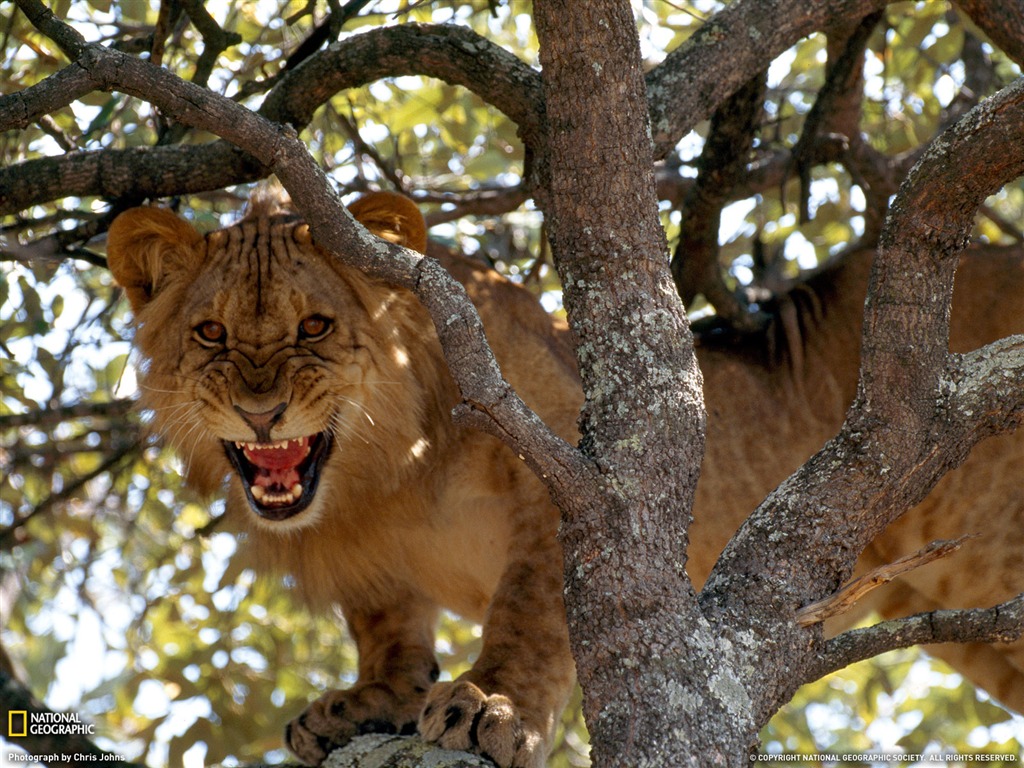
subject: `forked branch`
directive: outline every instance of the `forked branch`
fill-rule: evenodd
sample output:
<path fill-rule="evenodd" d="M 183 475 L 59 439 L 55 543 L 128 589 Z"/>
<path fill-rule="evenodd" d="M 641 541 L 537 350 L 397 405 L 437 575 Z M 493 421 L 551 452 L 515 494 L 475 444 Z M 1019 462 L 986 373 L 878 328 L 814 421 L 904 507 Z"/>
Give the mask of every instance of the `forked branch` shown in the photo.
<path fill-rule="evenodd" d="M 362 86 L 384 77 L 412 74 L 429 75 L 472 90 L 515 122 L 527 147 L 542 141 L 543 101 L 540 95 L 540 75 L 521 60 L 466 28 L 450 25 L 401 25 L 377 29 L 330 46 L 279 77 L 259 111 L 264 117 L 302 130 L 318 107 L 340 90 Z M 794 0 L 773 7 L 771 21 L 763 20 L 765 5 L 747 0 L 731 4 L 648 75 L 649 101 L 657 157 L 665 157 L 685 134 L 787 47 L 839 17 L 856 20 L 885 5 L 879 0 L 849 0 L 840 4 L 815 4 L 810 8 Z M 64 195 L 117 197 L 124 194 L 125 180 L 133 179 L 132 193 L 148 197 L 199 192 L 262 178 L 268 173 L 227 143 L 216 142 L 206 145 L 111 150 L 27 161 L 0 171 L 0 214 L 13 213 Z M 0 130 L 23 127 L 94 89 L 89 73 L 70 66 L 34 86 L 0 98 Z M 17 0 L 22 11 L 62 36 L 64 50 L 74 60 L 82 39 L 53 16 L 39 0 Z M 746 30 L 762 30 L 752 45 Z M 140 162 L 154 170 L 137 175 Z M 707 88 L 694 88 L 693 83 L 708 83 Z"/>
<path fill-rule="evenodd" d="M 679 240 L 671 261 L 672 274 L 685 305 L 689 307 L 695 295 L 702 294 L 720 316 L 728 320 L 733 327 L 743 331 L 753 331 L 763 328 L 767 318 L 750 311 L 748 306 L 726 285 L 719 262 L 719 233 L 722 210 L 732 197 L 735 189 L 745 175 L 752 153 L 754 139 L 760 126 L 765 89 L 765 74 L 761 72 L 749 81 L 717 110 L 712 118 L 708 137 L 698 163 L 698 175 L 681 208 L 683 219 Z"/>
<path fill-rule="evenodd" d="M 923 498 L 947 471 L 958 465 L 980 439 L 1018 427 L 1024 418 L 1021 339 L 1012 336 L 965 356 L 949 355 L 949 311 L 954 273 L 978 208 L 987 196 L 1024 173 L 1024 80 L 1019 80 L 974 109 L 933 143 L 897 194 L 874 264 L 862 338 L 862 371 L 858 395 L 839 434 L 769 496 L 730 542 L 707 582 L 700 599 L 710 607 L 762 602 L 766 588 L 777 599 L 777 582 L 754 579 L 750 575 L 785 573 L 792 600 L 798 605 L 831 590 L 849 574 L 857 557 L 875 536 Z M 780 538 L 776 532 L 785 529 L 791 534 Z"/>

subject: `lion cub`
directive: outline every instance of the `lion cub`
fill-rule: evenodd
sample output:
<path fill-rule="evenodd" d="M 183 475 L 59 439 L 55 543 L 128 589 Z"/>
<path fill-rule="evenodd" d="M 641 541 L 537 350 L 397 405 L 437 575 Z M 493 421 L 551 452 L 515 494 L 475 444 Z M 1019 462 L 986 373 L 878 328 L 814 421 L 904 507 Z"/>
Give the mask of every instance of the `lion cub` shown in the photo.
<path fill-rule="evenodd" d="M 558 515 L 542 486 L 507 448 L 490 436 L 453 426 L 449 413 L 460 398 L 445 365 L 431 321 L 414 296 L 347 267 L 317 247 L 301 220 L 269 195 L 257 195 L 242 222 L 204 236 L 169 210 L 137 208 L 118 216 L 109 232 L 109 265 L 134 310 L 137 346 L 145 360 L 141 380 L 142 406 L 154 412 L 154 423 L 187 464 L 187 481 L 201 493 L 213 494 L 228 476 L 227 515 L 263 568 L 293 577 L 300 593 L 313 607 L 340 605 L 359 651 L 358 680 L 350 689 L 329 691 L 307 707 L 286 729 L 287 746 L 302 760 L 315 765 L 359 732 L 414 732 L 447 748 L 469 750 L 489 757 L 503 768 L 542 766 L 574 678 L 562 601 L 561 553 L 556 538 Z M 464 259 L 446 255 L 443 261 L 476 303 L 505 376 L 530 405 L 567 439 L 573 439 L 581 394 L 564 333 L 528 293 Z M 425 220 L 410 199 L 377 192 L 360 199 L 349 209 L 372 233 L 422 252 L 426 250 Z M 439 682 L 434 652 L 435 621 L 442 607 L 484 624 L 482 650 L 473 668 L 453 682 Z"/>

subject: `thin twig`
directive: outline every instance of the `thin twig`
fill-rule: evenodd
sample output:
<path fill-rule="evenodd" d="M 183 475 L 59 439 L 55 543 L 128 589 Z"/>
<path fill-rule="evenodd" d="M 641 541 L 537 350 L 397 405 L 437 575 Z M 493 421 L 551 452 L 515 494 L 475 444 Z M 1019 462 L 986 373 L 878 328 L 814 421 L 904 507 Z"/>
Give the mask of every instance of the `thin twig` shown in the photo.
<path fill-rule="evenodd" d="M 917 552 L 875 569 L 863 576 L 850 582 L 828 597 L 805 606 L 796 612 L 797 623 L 801 626 L 808 627 L 845 612 L 868 593 L 905 573 L 956 552 L 966 540 L 977 535 L 966 535 L 954 540 L 936 540 Z"/>

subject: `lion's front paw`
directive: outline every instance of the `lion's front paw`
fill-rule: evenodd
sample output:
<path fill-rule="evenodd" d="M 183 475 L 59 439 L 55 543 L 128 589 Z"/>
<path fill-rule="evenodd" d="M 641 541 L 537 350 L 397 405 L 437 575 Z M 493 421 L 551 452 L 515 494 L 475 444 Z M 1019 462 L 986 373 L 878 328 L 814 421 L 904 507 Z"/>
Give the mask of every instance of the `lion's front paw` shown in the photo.
<path fill-rule="evenodd" d="M 388 685 L 381 683 L 365 683 L 346 690 L 332 690 L 321 696 L 307 707 L 301 715 L 290 722 L 286 728 L 285 739 L 288 748 L 302 761 L 310 765 L 319 765 L 332 750 L 349 742 L 354 736 L 367 733 L 396 733 L 411 734 L 415 732 L 419 702 L 401 702 Z"/>
<path fill-rule="evenodd" d="M 542 735 L 525 726 L 511 700 L 501 695 L 488 695 L 472 683 L 465 681 L 435 684 L 428 694 L 427 702 L 419 721 L 419 731 L 424 738 L 446 748 L 473 752 L 489 758 L 501 768 L 540 768 L 544 763 L 546 749 Z"/>

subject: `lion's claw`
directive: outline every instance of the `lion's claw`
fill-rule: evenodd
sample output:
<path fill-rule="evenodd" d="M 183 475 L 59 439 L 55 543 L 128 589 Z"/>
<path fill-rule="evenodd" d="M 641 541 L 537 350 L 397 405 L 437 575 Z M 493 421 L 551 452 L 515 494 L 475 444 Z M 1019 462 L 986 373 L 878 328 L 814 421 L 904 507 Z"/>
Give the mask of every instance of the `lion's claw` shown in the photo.
<path fill-rule="evenodd" d="M 345 690 L 333 690 L 326 693 L 309 705 L 303 713 L 288 724 L 285 735 L 286 746 L 301 760 L 310 765 L 319 765 L 331 751 L 349 742 L 354 736 L 369 733 L 415 733 L 418 705 L 402 704 L 390 687 L 382 683 L 368 683 Z"/>
<path fill-rule="evenodd" d="M 436 684 L 431 690 L 419 722 L 419 731 L 424 738 L 446 748 L 473 752 L 489 758 L 501 768 L 540 768 L 544 764 L 545 750 L 542 736 L 525 727 L 512 701 L 501 694 L 487 695 L 472 683 L 465 681 Z"/>

